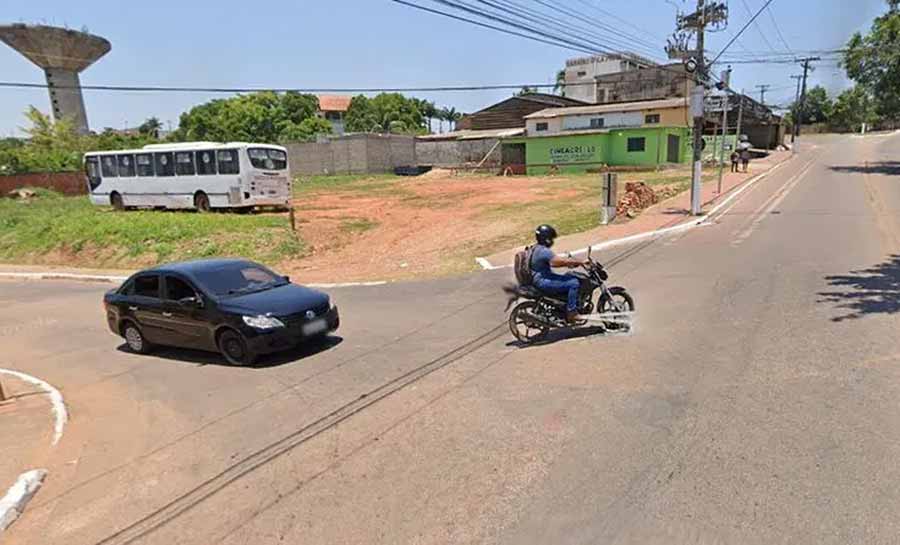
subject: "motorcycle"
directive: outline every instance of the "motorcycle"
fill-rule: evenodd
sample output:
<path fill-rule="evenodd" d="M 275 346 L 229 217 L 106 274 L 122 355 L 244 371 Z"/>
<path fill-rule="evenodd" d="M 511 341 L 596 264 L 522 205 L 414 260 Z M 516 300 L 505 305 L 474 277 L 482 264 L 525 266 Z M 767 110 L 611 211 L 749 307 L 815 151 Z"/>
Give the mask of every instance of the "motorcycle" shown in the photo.
<path fill-rule="evenodd" d="M 608 274 L 603 265 L 593 260 L 589 248 L 587 262 L 583 267 L 585 272 L 577 271 L 573 273 L 581 283 L 579 298 L 579 312 L 581 319 L 572 325 L 566 321 L 566 294 L 547 294 L 532 286 L 517 286 L 505 289 L 511 296 L 508 307 L 520 299 L 525 299 L 514 306 L 509 317 L 509 328 L 514 337 L 523 344 L 530 344 L 542 341 L 553 329 L 594 327 L 603 330 L 629 331 L 631 327 L 631 320 L 635 307 L 634 299 L 623 286 L 607 286 Z M 595 308 L 593 301 L 596 290 L 600 291 Z"/>

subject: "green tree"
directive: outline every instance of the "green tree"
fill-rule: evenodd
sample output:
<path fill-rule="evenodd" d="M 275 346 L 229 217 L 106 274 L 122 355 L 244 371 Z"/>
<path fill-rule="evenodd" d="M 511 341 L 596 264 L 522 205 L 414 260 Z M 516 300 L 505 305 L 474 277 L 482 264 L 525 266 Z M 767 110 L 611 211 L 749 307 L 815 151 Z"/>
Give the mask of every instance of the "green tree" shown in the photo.
<path fill-rule="evenodd" d="M 540 91 L 536 88 L 528 86 L 523 86 L 518 92 L 514 93 L 514 96 L 522 96 L 532 94 L 536 94 Z"/>
<path fill-rule="evenodd" d="M 566 96 L 566 81 L 565 83 L 566 76 L 565 69 L 560 69 L 556 74 L 555 80 L 555 84 L 553 90 L 556 94 L 557 91 L 561 96 Z"/>
<path fill-rule="evenodd" d="M 448 122 L 448 130 L 452 131 L 456 129 L 456 123 L 463 115 L 454 108 L 456 107 L 451 107 L 449 108 L 442 108 L 442 118 Z"/>
<path fill-rule="evenodd" d="M 900 119 L 900 11 L 897 0 L 888 0 L 889 11 L 874 20 L 870 30 L 865 36 L 857 32 L 852 36 L 847 45 L 843 61 L 848 77 L 858 84 L 863 86 L 870 96 L 878 97 L 877 112 L 880 116 L 894 120 Z"/>
<path fill-rule="evenodd" d="M 159 132 L 162 128 L 162 122 L 156 117 L 150 117 L 142 123 L 138 128 L 139 133 L 143 135 L 152 137 L 155 139 L 159 139 Z"/>
<path fill-rule="evenodd" d="M 181 115 L 178 129 L 173 136 L 173 140 L 189 140 L 276 142 L 282 139 L 282 133 L 293 132 L 306 120 L 315 116 L 318 106 L 318 97 L 292 92 L 278 94 L 271 91 L 240 95 L 227 99 L 216 99 L 197 106 Z"/>
<path fill-rule="evenodd" d="M 802 124 L 818 123 L 825 122 L 829 119 L 833 106 L 825 88 L 821 86 L 815 86 L 807 91 L 802 110 L 798 113 Z M 790 110 L 796 113 L 799 109 L 799 104 L 794 104 Z"/>
<path fill-rule="evenodd" d="M 833 130 L 844 132 L 859 131 L 863 123 L 871 124 L 877 121 L 878 117 L 876 110 L 877 104 L 868 94 L 864 87 L 857 85 L 852 88 L 843 91 L 835 100 L 829 124 Z"/>
<path fill-rule="evenodd" d="M 308 117 L 298 124 L 291 121 L 284 123 L 279 134 L 279 141 L 283 142 L 292 141 L 314 141 L 320 135 L 332 134 L 332 126 L 330 122 L 324 119 L 317 117 Z"/>
<path fill-rule="evenodd" d="M 398 93 L 382 93 L 372 98 L 359 95 L 352 98 L 346 117 L 346 126 L 348 131 L 355 132 L 375 132 L 417 134 L 425 131 L 425 120 L 414 99 L 405 97 Z"/>

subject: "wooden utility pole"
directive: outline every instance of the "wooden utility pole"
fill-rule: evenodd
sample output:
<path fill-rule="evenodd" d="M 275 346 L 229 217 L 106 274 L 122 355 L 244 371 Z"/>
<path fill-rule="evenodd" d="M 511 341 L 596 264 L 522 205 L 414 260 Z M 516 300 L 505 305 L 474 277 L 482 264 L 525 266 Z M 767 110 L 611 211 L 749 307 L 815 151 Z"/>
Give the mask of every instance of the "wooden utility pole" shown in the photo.
<path fill-rule="evenodd" d="M 810 62 L 820 60 L 820 57 L 808 57 L 801 59 L 796 59 L 803 62 L 802 87 L 798 109 L 798 116 L 802 117 L 804 109 L 807 86 L 807 79 L 810 68 Z M 795 132 L 798 137 L 800 134 L 800 126 L 803 119 L 797 119 L 795 123 L 796 128 Z"/>
<path fill-rule="evenodd" d="M 765 105 L 765 94 L 771 86 L 772 85 L 766 84 L 762 84 L 760 85 L 756 85 L 756 88 L 760 90 L 760 102 L 761 104 Z"/>
<path fill-rule="evenodd" d="M 800 94 L 802 75 L 792 75 L 791 78 L 797 80 L 797 85 L 794 104 L 792 109 L 793 113 L 793 121 L 791 143 L 793 144 L 796 138 L 799 113 L 799 109 L 798 107 Z"/>

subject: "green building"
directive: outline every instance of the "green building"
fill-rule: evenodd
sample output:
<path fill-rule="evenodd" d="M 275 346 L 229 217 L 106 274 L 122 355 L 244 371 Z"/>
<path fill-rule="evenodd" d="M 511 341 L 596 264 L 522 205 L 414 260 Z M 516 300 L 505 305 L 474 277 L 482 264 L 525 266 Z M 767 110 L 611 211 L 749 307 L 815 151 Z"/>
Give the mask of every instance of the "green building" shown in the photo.
<path fill-rule="evenodd" d="M 581 131 L 504 140 L 504 146 L 524 146 L 525 161 L 528 174 L 545 174 L 551 171 L 564 172 L 581 172 L 598 169 L 608 166 L 641 166 L 652 167 L 669 163 L 682 163 L 690 161 L 690 129 L 686 127 L 639 127 L 590 131 Z"/>

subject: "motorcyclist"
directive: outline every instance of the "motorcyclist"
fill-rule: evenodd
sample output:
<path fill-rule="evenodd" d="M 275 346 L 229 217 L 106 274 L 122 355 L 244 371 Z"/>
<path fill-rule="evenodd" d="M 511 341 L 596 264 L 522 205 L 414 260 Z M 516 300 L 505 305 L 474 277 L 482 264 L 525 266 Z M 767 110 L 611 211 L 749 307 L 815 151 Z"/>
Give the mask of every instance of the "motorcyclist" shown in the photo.
<path fill-rule="evenodd" d="M 578 303 L 580 287 L 580 281 L 576 276 L 569 274 L 557 274 L 552 271 L 553 267 L 564 268 L 573 268 L 585 265 L 585 261 L 562 257 L 555 254 L 551 249 L 557 235 L 556 231 L 551 225 L 544 224 L 536 227 L 535 234 L 537 244 L 532 251 L 531 255 L 530 266 L 533 273 L 533 282 L 535 287 L 548 294 L 567 294 L 566 318 L 568 323 L 576 323 L 578 319 Z"/>

